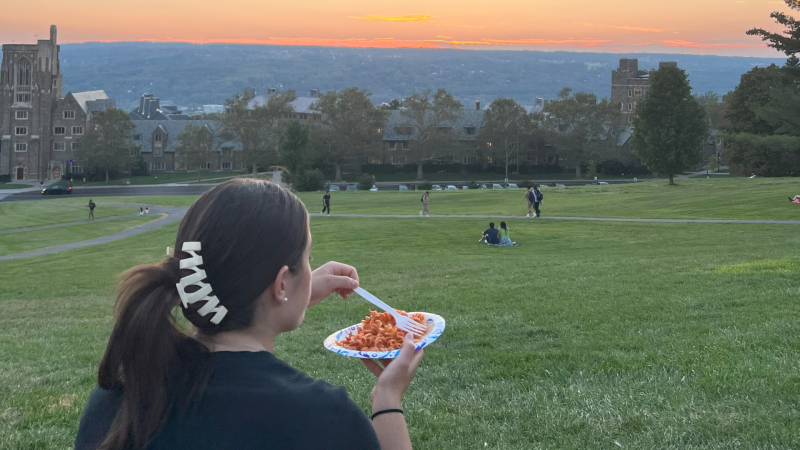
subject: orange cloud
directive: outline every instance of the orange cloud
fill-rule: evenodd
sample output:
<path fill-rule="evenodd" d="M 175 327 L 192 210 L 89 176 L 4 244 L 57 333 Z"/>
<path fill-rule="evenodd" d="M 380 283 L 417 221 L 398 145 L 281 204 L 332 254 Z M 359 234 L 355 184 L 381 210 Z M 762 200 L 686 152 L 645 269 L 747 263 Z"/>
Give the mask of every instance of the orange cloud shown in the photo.
<path fill-rule="evenodd" d="M 658 45 L 666 47 L 691 48 L 715 48 L 719 49 L 723 48 L 727 49 L 746 48 L 752 48 L 763 47 L 763 44 L 759 43 L 706 43 L 677 39 L 675 40 L 658 41 Z"/>
<path fill-rule="evenodd" d="M 580 25 L 591 27 L 608 28 L 647 33 L 661 33 L 667 31 L 666 29 L 653 28 L 635 27 L 624 26 L 608 25 L 601 24 L 581 23 L 577 23 Z"/>
<path fill-rule="evenodd" d="M 402 16 L 350 16 L 351 19 L 355 19 L 363 21 L 379 21 L 402 22 L 430 22 L 434 15 L 404 15 Z"/>
<path fill-rule="evenodd" d="M 492 45 L 530 46 L 558 46 L 581 47 L 592 47 L 612 42 L 611 40 L 591 39 L 566 39 L 562 40 L 544 39 L 519 39 L 513 40 L 491 39 L 484 38 L 482 41 Z"/>

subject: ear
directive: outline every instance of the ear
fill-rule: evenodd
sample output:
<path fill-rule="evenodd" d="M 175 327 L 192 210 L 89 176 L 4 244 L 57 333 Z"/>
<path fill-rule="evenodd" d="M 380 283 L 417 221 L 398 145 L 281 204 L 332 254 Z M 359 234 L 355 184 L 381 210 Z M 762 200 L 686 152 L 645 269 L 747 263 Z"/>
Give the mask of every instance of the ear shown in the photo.
<path fill-rule="evenodd" d="M 278 273 L 274 281 L 270 287 L 271 293 L 273 298 L 273 302 L 279 304 L 283 304 L 286 296 L 286 282 L 289 280 L 286 280 L 286 276 L 289 270 L 289 266 L 283 266 Z"/>

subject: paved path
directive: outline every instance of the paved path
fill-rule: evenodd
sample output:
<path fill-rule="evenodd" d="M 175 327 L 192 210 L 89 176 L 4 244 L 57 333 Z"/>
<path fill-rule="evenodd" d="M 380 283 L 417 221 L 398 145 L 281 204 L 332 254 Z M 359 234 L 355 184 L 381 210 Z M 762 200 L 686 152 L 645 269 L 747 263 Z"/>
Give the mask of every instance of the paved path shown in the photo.
<path fill-rule="evenodd" d="M 145 224 L 127 229 L 117 233 L 85 241 L 67 244 L 15 254 L 0 256 L 0 261 L 16 259 L 51 254 L 63 251 L 81 248 L 93 245 L 106 243 L 140 234 L 144 232 L 162 227 L 164 225 L 181 220 L 188 209 L 187 207 L 151 207 L 151 214 L 157 215 L 164 214 L 165 216 Z M 109 204 L 112 205 L 119 205 L 130 206 L 130 204 Z"/>
<path fill-rule="evenodd" d="M 364 214 L 336 214 L 324 215 L 320 213 L 309 213 L 313 217 L 346 217 L 369 218 L 397 218 L 401 219 L 410 218 L 426 219 L 447 218 L 474 219 L 509 219 L 530 220 L 534 221 L 543 219 L 554 220 L 591 221 L 616 222 L 634 222 L 657 223 L 706 223 L 755 224 L 789 224 L 800 225 L 800 220 L 753 220 L 699 219 L 653 219 L 631 218 L 602 218 L 580 217 L 562 217 L 550 216 L 533 219 L 527 218 L 523 216 L 499 215 L 432 215 L 428 217 L 422 217 L 418 215 L 386 215 Z"/>

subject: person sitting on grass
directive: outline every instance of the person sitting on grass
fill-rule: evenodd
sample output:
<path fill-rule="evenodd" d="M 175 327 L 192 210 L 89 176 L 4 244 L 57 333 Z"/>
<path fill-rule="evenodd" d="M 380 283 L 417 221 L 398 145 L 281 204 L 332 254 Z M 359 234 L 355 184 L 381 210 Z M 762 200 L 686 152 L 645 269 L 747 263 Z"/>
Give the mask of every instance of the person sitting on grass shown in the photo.
<path fill-rule="evenodd" d="M 790 201 L 796 203 L 800 203 L 800 195 L 796 195 L 794 198 L 790 197 L 789 198 Z"/>
<path fill-rule="evenodd" d="M 500 228 L 499 232 L 500 240 L 499 245 L 504 246 L 516 246 L 517 244 L 516 242 L 512 242 L 510 238 L 509 231 L 508 226 L 507 228 L 506 222 L 502 221 L 500 224 Z"/>
<path fill-rule="evenodd" d="M 499 233 L 495 226 L 494 222 L 490 222 L 489 227 L 491 227 L 484 232 L 480 241 L 478 242 L 484 242 L 489 245 L 500 245 L 499 237 Z"/>
<path fill-rule="evenodd" d="M 310 377 L 275 356 L 275 343 L 279 335 L 299 328 L 307 309 L 335 292 L 346 298 L 360 284 L 356 268 L 331 261 L 311 271 L 311 236 L 307 209 L 293 193 L 267 181 L 252 179 L 232 179 L 208 191 L 189 208 L 177 232 L 174 255 L 156 264 L 134 266 L 122 275 L 116 303 L 116 321 L 99 367 L 98 382 L 83 412 L 75 443 L 75 449 L 267 449 L 412 449 L 407 426 L 401 407 L 402 397 L 414 377 L 424 352 L 415 350 L 413 333 L 408 333 L 397 358 L 382 366 L 372 360 L 361 360 L 379 378 L 371 393 L 373 422 L 348 395 L 345 389 Z M 176 317 L 179 309 L 186 321 Z M 292 347 L 283 346 L 282 354 Z"/>

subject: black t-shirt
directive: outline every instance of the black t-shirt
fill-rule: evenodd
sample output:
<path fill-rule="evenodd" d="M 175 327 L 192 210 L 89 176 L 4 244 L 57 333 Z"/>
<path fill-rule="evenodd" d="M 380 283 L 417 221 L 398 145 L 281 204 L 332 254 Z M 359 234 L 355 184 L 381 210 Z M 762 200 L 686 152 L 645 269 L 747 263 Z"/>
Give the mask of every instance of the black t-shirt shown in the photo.
<path fill-rule="evenodd" d="M 486 241 L 490 244 L 499 244 L 499 233 L 497 229 L 493 228 L 488 228 L 484 233 L 487 237 Z"/>
<path fill-rule="evenodd" d="M 331 203 L 330 202 L 330 197 L 332 197 L 328 194 L 327 194 L 323 196 L 323 202 L 327 204 Z"/>
<path fill-rule="evenodd" d="M 89 206 L 90 210 L 93 210 L 95 208 L 96 204 L 94 202 L 90 202 L 88 206 Z"/>
<path fill-rule="evenodd" d="M 372 450 L 381 449 L 376 434 L 367 416 L 348 396 L 344 388 L 311 378 L 267 352 L 218 352 L 213 354 L 214 361 L 211 376 L 196 411 L 188 416 L 171 415 L 166 425 L 157 435 L 147 450 L 178 449 L 321 449 Z M 104 438 L 119 408 L 121 395 L 95 387 L 90 397 L 82 416 L 75 444 L 75 450 L 95 449 Z"/>

